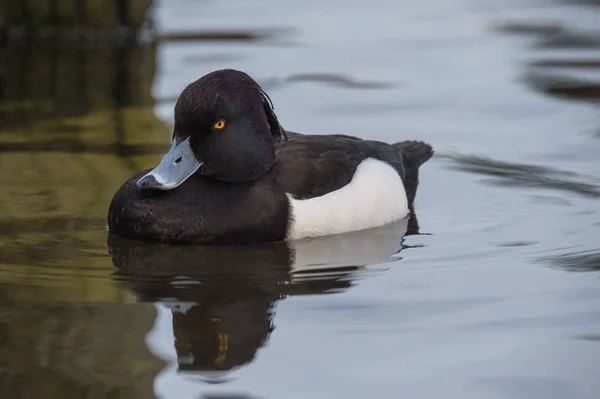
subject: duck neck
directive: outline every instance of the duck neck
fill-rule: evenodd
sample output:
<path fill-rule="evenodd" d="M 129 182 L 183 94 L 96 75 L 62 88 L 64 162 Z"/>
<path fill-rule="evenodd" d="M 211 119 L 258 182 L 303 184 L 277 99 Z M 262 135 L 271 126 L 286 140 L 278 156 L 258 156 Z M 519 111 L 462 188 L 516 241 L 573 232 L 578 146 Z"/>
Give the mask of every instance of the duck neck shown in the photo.
<path fill-rule="evenodd" d="M 265 148 L 252 148 L 245 151 L 232 151 L 230 156 L 226 156 L 218 161 L 218 165 L 213 164 L 209 161 L 206 166 L 208 170 L 206 174 L 213 178 L 232 183 L 249 183 L 258 179 L 270 171 L 274 165 L 276 161 L 274 146 L 273 141 L 268 141 L 259 146 Z"/>

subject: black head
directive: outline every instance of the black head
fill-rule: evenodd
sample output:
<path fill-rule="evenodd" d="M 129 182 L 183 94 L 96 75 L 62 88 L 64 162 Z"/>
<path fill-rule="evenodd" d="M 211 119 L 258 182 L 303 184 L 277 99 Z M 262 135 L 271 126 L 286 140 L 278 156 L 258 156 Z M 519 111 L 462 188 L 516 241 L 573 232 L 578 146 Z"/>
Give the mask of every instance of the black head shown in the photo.
<path fill-rule="evenodd" d="M 236 70 L 226 69 L 210 73 L 188 85 L 181 93 L 175 106 L 174 115 L 175 123 L 173 135 L 173 146 L 160 165 L 138 182 L 138 186 L 172 190 L 195 172 L 223 181 L 239 183 L 253 181 L 268 172 L 275 162 L 274 143 L 286 137 L 284 129 L 280 125 L 274 112 L 271 100 L 255 80 L 245 73 Z"/>

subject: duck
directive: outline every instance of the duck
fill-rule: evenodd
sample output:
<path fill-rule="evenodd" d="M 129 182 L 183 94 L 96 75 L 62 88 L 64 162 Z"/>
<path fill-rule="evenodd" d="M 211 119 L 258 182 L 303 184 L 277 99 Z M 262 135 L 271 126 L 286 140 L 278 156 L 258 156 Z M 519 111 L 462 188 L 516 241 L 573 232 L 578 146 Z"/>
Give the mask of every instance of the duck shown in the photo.
<path fill-rule="evenodd" d="M 156 167 L 136 172 L 116 190 L 108 209 L 107 227 L 111 234 L 140 241 L 179 245 L 249 245 L 307 239 L 375 228 L 406 218 L 413 211 L 419 180 L 419 168 L 434 155 L 432 146 L 422 141 L 408 140 L 391 144 L 343 134 L 304 134 L 284 129 L 279 121 L 269 96 L 249 74 L 236 69 L 221 69 L 209 73 L 190 83 L 182 91 L 175 102 L 173 130 L 170 147 Z"/>

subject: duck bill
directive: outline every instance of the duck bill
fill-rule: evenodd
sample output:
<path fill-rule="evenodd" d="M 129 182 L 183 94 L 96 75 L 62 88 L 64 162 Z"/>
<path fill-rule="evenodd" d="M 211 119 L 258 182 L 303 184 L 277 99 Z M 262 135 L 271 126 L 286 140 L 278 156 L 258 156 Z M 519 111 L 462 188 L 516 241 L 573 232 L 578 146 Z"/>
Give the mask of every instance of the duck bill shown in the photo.
<path fill-rule="evenodd" d="M 141 188 L 145 188 L 161 190 L 172 190 L 180 185 L 198 170 L 202 163 L 198 161 L 192 149 L 188 139 L 178 143 L 174 139 L 170 149 L 165 155 L 157 166 L 137 181 L 137 186 Z"/>

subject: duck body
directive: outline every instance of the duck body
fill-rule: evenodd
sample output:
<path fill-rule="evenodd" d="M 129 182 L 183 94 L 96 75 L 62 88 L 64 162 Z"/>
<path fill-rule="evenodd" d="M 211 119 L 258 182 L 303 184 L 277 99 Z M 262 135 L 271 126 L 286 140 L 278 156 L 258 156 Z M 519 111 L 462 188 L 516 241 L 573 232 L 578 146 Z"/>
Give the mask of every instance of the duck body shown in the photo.
<path fill-rule="evenodd" d="M 176 105 L 175 129 L 172 147 L 158 167 L 135 174 L 118 189 L 109 207 L 108 230 L 117 235 L 144 241 L 177 244 L 244 245 L 337 234 L 376 227 L 404 218 L 412 210 L 417 187 L 419 167 L 433 155 L 432 147 L 420 141 L 408 141 L 392 144 L 343 135 L 306 135 L 282 130 L 265 95 L 254 81 L 240 71 L 217 71 L 208 82 L 200 80 L 185 88 Z M 255 86 L 261 100 L 253 112 L 251 102 L 234 91 L 234 87 L 247 94 Z M 211 102 L 214 88 L 219 90 L 220 103 Z M 244 82 L 235 81 L 230 87 L 231 76 Z"/>

